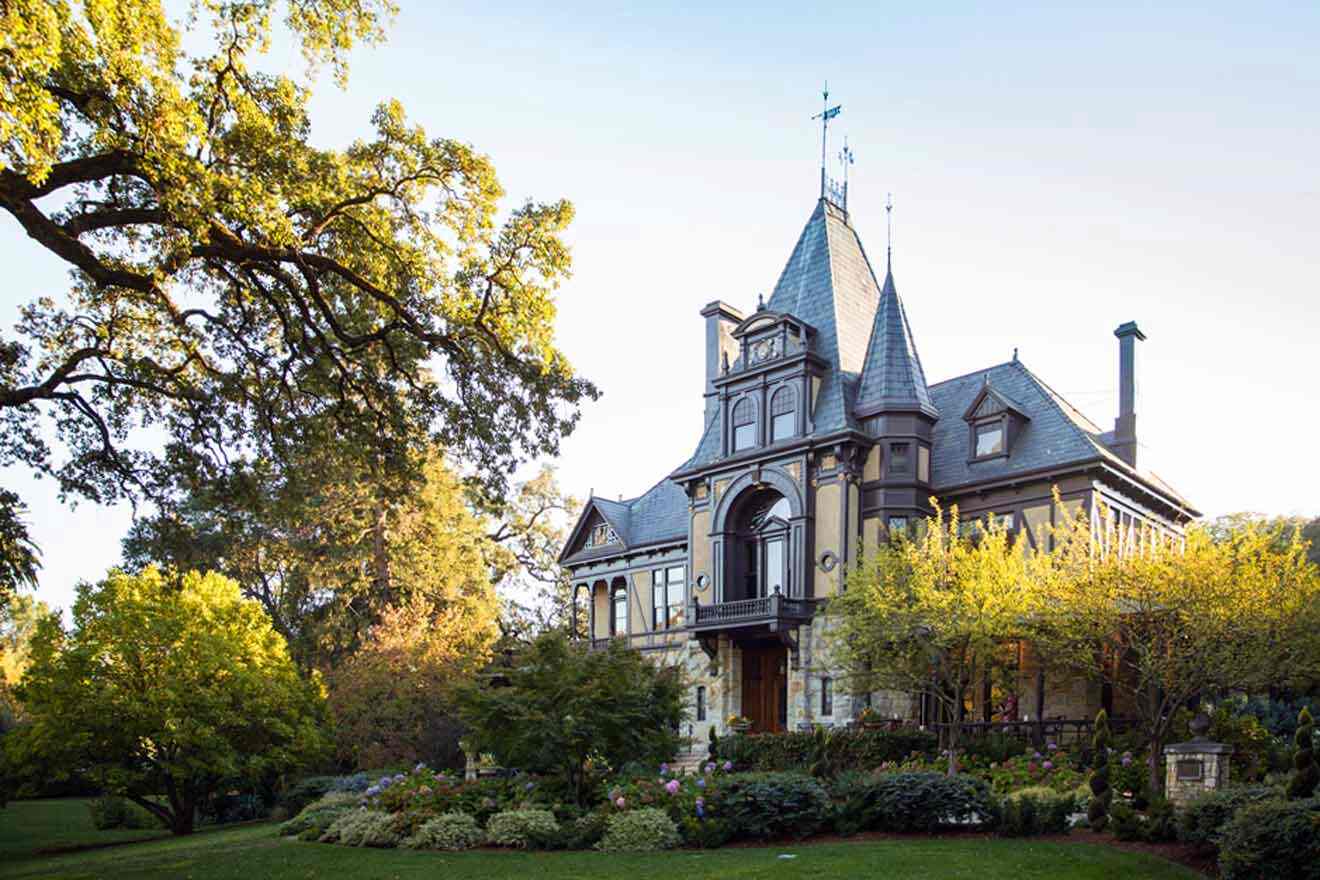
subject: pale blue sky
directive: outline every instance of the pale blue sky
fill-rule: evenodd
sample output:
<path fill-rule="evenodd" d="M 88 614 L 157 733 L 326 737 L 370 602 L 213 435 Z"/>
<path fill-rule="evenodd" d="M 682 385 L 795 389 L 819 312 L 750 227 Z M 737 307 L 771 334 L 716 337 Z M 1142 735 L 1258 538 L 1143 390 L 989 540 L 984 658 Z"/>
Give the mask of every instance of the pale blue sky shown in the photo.
<path fill-rule="evenodd" d="M 857 151 L 850 192 L 852 215 L 878 271 L 884 258 L 884 193 L 895 193 L 895 271 L 930 382 L 1005 361 L 1018 346 L 1024 362 L 1103 426 L 1113 425 L 1117 324 L 1135 318 L 1149 337 L 1142 350 L 1139 426 L 1144 459 L 1209 515 L 1245 509 L 1279 513 L 1320 513 L 1320 471 L 1314 463 L 1320 404 L 1316 341 L 1320 334 L 1320 59 L 1320 7 L 1315 2 L 1083 8 L 950 4 L 935 12 L 909 5 L 618 7 L 530 3 L 429 4 L 403 1 L 387 47 L 358 53 L 346 92 L 323 80 L 312 108 L 317 141 L 342 146 L 364 130 L 373 105 L 393 95 L 431 132 L 467 140 L 492 157 L 511 200 L 570 198 L 579 210 L 571 235 L 577 271 L 560 296 L 559 340 L 580 371 L 603 387 L 558 461 L 562 481 L 577 494 L 638 495 L 689 455 L 700 431 L 703 331 L 698 309 L 717 297 L 746 309 L 772 287 L 817 196 L 820 86 L 825 78 L 844 111 L 833 130 Z M 96 578 L 117 561 L 127 510 L 60 506 L 50 485 L 11 470 L 0 477 L 28 500 L 45 559 L 40 596 L 66 606 L 78 578 Z M 11 325 L 20 303 L 64 289 L 64 271 L 0 217 L 0 322 Z M 273 63 L 301 64 L 282 48 Z"/>

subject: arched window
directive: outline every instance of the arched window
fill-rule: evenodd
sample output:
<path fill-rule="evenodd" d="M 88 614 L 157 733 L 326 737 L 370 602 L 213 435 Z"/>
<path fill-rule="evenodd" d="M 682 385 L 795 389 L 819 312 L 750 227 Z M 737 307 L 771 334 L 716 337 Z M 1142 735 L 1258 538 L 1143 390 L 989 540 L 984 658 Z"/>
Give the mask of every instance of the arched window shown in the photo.
<path fill-rule="evenodd" d="M 771 398 L 771 426 L 772 442 L 777 442 L 795 436 L 797 432 L 796 427 L 796 393 L 792 387 L 784 386 L 777 390 Z"/>
<path fill-rule="evenodd" d="M 764 597 L 780 593 L 789 595 L 788 552 L 789 522 L 791 507 L 787 499 L 771 489 L 757 493 L 744 501 L 737 515 L 735 546 L 729 557 L 730 572 L 725 595 L 731 600 Z"/>
<path fill-rule="evenodd" d="M 618 585 L 613 588 L 611 596 L 612 611 L 611 616 L 611 636 L 625 636 L 628 631 L 628 614 L 627 593 L 626 586 Z"/>
<path fill-rule="evenodd" d="M 756 445 L 756 412 L 754 403 L 749 397 L 743 397 L 734 406 L 732 415 L 733 433 L 733 448 L 735 452 L 751 448 Z"/>

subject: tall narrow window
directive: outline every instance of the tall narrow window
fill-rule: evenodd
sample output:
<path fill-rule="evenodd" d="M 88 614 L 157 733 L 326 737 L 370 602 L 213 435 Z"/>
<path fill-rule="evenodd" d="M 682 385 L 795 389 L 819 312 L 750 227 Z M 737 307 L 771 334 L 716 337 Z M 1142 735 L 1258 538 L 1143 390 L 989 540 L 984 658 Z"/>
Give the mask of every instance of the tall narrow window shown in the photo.
<path fill-rule="evenodd" d="M 665 574 L 665 570 L 659 569 L 652 571 L 652 592 L 653 606 L 652 629 L 657 630 L 664 629 L 667 621 L 667 596 Z"/>
<path fill-rule="evenodd" d="M 696 687 L 696 705 L 695 709 L 696 721 L 700 722 L 707 720 L 707 705 L 706 703 L 707 693 L 705 685 Z"/>
<path fill-rule="evenodd" d="M 611 635 L 616 636 L 626 635 L 628 631 L 628 616 L 627 593 L 626 587 L 616 586 L 613 591 L 611 599 L 612 605 L 611 628 Z"/>
<path fill-rule="evenodd" d="M 652 623 L 653 629 L 658 630 L 681 627 L 682 623 L 683 606 L 686 600 L 685 589 L 685 568 L 681 566 L 673 566 L 666 569 L 657 569 L 652 572 L 653 590 L 653 616 Z"/>
<path fill-rule="evenodd" d="M 924 483 L 929 483 L 931 478 L 930 469 L 930 451 L 929 447 L 922 445 L 918 445 L 917 450 L 918 454 L 917 463 L 918 461 L 917 474 L 918 480 Z"/>
<path fill-rule="evenodd" d="M 821 679 L 821 706 L 820 711 L 822 716 L 831 716 L 833 713 L 833 683 L 831 678 L 827 677 Z"/>
<path fill-rule="evenodd" d="M 771 424 L 772 442 L 776 442 L 790 438 L 796 435 L 796 394 L 793 388 L 785 386 L 775 392 L 771 400 Z"/>
<path fill-rule="evenodd" d="M 735 452 L 751 448 L 756 445 L 756 429 L 755 406 L 750 398 L 743 397 L 735 404 L 732 415 L 733 431 L 733 448 Z"/>
<path fill-rule="evenodd" d="M 912 473 L 911 446 L 908 442 L 890 444 L 890 451 L 888 471 L 889 476 L 907 476 Z"/>

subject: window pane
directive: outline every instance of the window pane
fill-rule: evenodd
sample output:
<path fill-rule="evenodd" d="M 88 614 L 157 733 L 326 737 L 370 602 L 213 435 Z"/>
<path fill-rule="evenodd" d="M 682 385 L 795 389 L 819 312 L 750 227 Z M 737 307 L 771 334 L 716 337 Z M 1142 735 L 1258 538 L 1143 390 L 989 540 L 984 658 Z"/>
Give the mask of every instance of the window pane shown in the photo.
<path fill-rule="evenodd" d="M 892 516 L 888 518 L 887 526 L 890 536 L 896 536 L 907 533 L 908 521 L 906 517 L 898 516 Z"/>
<path fill-rule="evenodd" d="M 832 715 L 833 709 L 833 699 L 832 678 L 823 678 L 821 682 L 821 715 Z"/>
<path fill-rule="evenodd" d="M 776 539 L 765 543 L 766 567 L 766 595 L 772 595 L 777 591 L 783 593 L 784 555 L 784 541 Z"/>
<path fill-rule="evenodd" d="M 698 686 L 696 690 L 696 721 L 703 721 L 707 720 L 706 698 L 706 686 Z"/>
<path fill-rule="evenodd" d="M 735 427 L 734 436 L 734 447 L 735 451 L 751 448 L 755 443 L 755 424 L 745 424 Z"/>
<path fill-rule="evenodd" d="M 980 457 L 1001 454 L 1003 450 L 1003 431 L 1002 424 L 996 423 L 992 425 L 977 426 L 976 434 L 976 457 Z"/>
<path fill-rule="evenodd" d="M 923 445 L 918 445 L 918 479 L 922 482 L 930 482 L 930 449 Z"/>
<path fill-rule="evenodd" d="M 613 634 L 622 635 L 627 633 L 627 597 L 625 589 L 617 589 L 613 597 Z"/>
<path fill-rule="evenodd" d="M 667 627 L 674 628 L 682 626 L 683 620 L 683 611 L 686 601 L 686 596 L 684 578 L 684 568 L 680 566 L 668 568 L 667 613 Z"/>
<path fill-rule="evenodd" d="M 791 412 L 774 416 L 772 422 L 772 441 L 778 441 L 789 438 L 795 435 L 795 424 L 796 418 L 794 412 L 790 411 Z"/>
<path fill-rule="evenodd" d="M 889 473 L 895 475 L 905 475 L 911 473 L 910 445 L 906 443 L 896 443 L 891 445 L 889 464 Z"/>
<path fill-rule="evenodd" d="M 664 570 L 654 570 L 653 575 L 653 610 L 652 627 L 657 630 L 665 628 L 667 619 L 666 602 L 665 574 Z"/>

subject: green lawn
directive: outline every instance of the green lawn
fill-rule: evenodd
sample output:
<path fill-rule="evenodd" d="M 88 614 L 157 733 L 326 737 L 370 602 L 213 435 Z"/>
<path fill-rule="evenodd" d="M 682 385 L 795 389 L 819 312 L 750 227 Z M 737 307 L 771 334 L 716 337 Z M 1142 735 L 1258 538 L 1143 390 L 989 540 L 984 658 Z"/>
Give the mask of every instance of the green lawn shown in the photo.
<path fill-rule="evenodd" d="M 0 863 L 0 877 L 60 880 L 196 878 L 200 880 L 257 880 L 261 878 L 351 878 L 355 880 L 421 880 L 499 880 L 503 878 L 604 878 L 657 876 L 691 878 L 834 878 L 870 875 L 893 880 L 964 878 L 971 880 L 1082 880 L 1122 877 L 1131 880 L 1191 880 L 1198 875 L 1178 866 L 1150 857 L 1087 844 L 1029 842 L 993 839 L 923 839 L 730 849 L 708 852 L 683 851 L 649 855 L 487 852 L 448 854 L 346 848 L 277 838 L 274 825 L 257 825 L 102 850 Z"/>
<path fill-rule="evenodd" d="M 14 859 L 38 853 L 84 845 L 146 840 L 167 835 L 164 830 L 98 830 L 93 827 L 87 805 L 89 800 L 81 798 L 58 799 L 12 802 L 0 810 L 0 864 L 5 864 Z"/>

